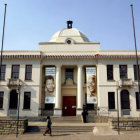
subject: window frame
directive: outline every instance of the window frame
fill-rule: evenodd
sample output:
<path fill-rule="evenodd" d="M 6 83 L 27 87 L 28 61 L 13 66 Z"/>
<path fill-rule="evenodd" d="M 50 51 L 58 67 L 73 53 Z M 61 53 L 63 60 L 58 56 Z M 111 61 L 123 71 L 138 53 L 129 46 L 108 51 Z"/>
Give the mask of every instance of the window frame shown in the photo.
<path fill-rule="evenodd" d="M 139 92 L 135 92 L 136 104 L 136 110 L 140 110 L 139 101 L 140 103 L 139 97 L 140 95 L 138 97 Z"/>
<path fill-rule="evenodd" d="M 25 67 L 25 80 L 30 80 L 28 81 L 32 80 L 32 69 L 32 65 L 30 64 L 28 65 L 28 63 Z M 27 71 L 27 66 L 29 66 L 31 66 L 31 72 L 28 72 Z M 28 78 L 26 77 L 28 73 L 30 73 L 31 75 L 30 76 L 31 78 L 30 79 L 26 79 Z"/>
<path fill-rule="evenodd" d="M 125 89 L 121 91 L 120 100 L 121 98 L 121 110 L 130 110 L 130 94 L 128 90 Z M 127 100 L 126 96 L 127 95 L 123 95 L 123 99 L 122 97 L 122 94 L 124 94 L 123 92 L 123 91 L 127 91 L 125 94 L 126 94 L 127 92 L 128 96 L 128 100 Z M 128 107 L 128 108 L 125 107 L 129 106 Z M 125 97 L 125 98 L 124 99 L 124 97 Z M 128 104 L 127 105 L 127 103 L 128 103 Z"/>
<path fill-rule="evenodd" d="M 0 91 L 0 94 L 3 94 L 1 95 L 3 96 L 0 95 L 0 98 L 2 97 L 2 104 L 0 101 L 0 110 L 3 109 L 4 97 L 4 91 Z M 1 102 L 1 99 L 0 100 Z"/>
<path fill-rule="evenodd" d="M 138 77 L 137 77 L 137 70 L 136 67 L 137 65 L 133 65 L 133 71 L 134 71 L 134 79 L 135 81 L 138 81 Z M 139 79 L 140 79 L 140 65 L 138 65 L 139 66 Z M 136 73 L 135 73 L 135 70 L 136 70 Z M 136 75 L 135 75 L 136 74 Z"/>
<path fill-rule="evenodd" d="M 11 92 L 10 91 L 9 110 L 17 110 L 18 107 L 18 94 L 15 89 L 14 90 L 11 90 Z M 13 98 L 12 96 L 14 96 Z M 15 94 L 15 95 L 12 95 Z M 12 93 L 12 92 L 14 92 Z M 14 99 L 14 101 L 13 100 Z M 11 97 L 12 97 L 12 98 Z M 15 98 L 16 97 L 16 98 Z M 12 99 L 12 100 L 11 99 Z M 13 104 L 14 103 L 14 104 Z"/>
<path fill-rule="evenodd" d="M 5 68 L 4 72 L 2 72 L 2 69 L 0 75 L 0 81 L 6 80 L 5 79 L 6 69 L 6 65 L 5 65 L 1 65 L 2 68 L 4 66 Z M 1 78 L 2 73 L 4 73 L 4 79 L 1 79 L 2 77 Z"/>
<path fill-rule="evenodd" d="M 18 64 L 16 65 L 12 65 L 11 78 L 12 79 L 19 79 L 20 69 L 20 65 Z M 18 77 L 14 78 L 13 75 L 13 68 L 15 66 L 19 66 Z M 18 73 L 16 72 L 14 72 L 14 73 Z"/>
<path fill-rule="evenodd" d="M 115 92 L 108 92 L 108 110 L 115 110 Z M 109 95 L 111 95 L 112 96 L 113 95 L 113 101 L 112 98 Z M 112 105 L 112 103 L 114 104 Z M 113 106 L 113 107 L 112 107 Z"/>
<path fill-rule="evenodd" d="M 23 106 L 23 110 L 31 110 L 31 98 L 31 92 L 29 91 L 25 91 L 24 93 Z M 26 101 L 25 103 L 25 98 L 25 94 L 27 94 L 28 92 L 29 96 L 30 97 L 27 97 L 26 100 L 27 99 Z M 25 104 L 27 104 L 27 102 L 30 102 L 28 103 L 30 104 L 26 106 Z M 28 100 L 27 98 L 28 98 L 30 99 L 29 101 L 27 101 Z"/>
<path fill-rule="evenodd" d="M 120 79 L 128 79 L 128 69 L 126 64 L 121 64 L 123 65 L 119 65 L 119 69 Z M 121 66 L 126 66 L 126 77 L 124 78 L 121 77 Z"/>
<path fill-rule="evenodd" d="M 107 67 L 107 79 L 108 81 L 113 80 L 114 80 L 114 68 L 113 64 L 109 64 L 105 67 Z M 112 66 L 112 79 L 109 79 L 108 76 L 108 66 Z"/>
<path fill-rule="evenodd" d="M 72 79 L 74 82 L 74 68 L 65 68 L 65 83 L 68 78 L 66 76 L 66 70 L 70 69 L 73 70 L 72 75 Z M 70 77 L 69 76 L 69 78 L 70 78 Z"/>

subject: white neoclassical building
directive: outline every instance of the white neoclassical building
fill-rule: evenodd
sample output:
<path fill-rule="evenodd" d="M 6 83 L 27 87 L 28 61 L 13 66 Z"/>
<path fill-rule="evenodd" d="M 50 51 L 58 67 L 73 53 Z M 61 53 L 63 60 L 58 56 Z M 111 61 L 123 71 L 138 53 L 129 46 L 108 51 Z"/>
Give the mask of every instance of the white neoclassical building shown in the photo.
<path fill-rule="evenodd" d="M 98 115 L 117 117 L 117 102 L 118 104 L 120 116 L 135 117 L 140 117 L 140 100 L 138 92 L 138 87 L 136 63 L 135 51 L 105 50 L 100 50 L 100 42 L 90 42 L 84 33 L 75 28 L 72 28 L 72 21 L 67 21 L 67 28 L 60 30 L 54 34 L 49 42 L 39 42 L 39 50 L 35 51 L 3 51 L 3 61 L 1 69 L 0 86 L 0 116 L 16 116 L 17 114 L 18 102 L 20 105 L 20 116 L 36 117 L 46 115 L 75 116 L 80 115 L 84 105 L 86 105 L 87 109 L 98 113 Z M 20 103 L 19 101 L 18 95 L 20 95 Z M 139 56 L 140 52 L 138 52 Z"/>

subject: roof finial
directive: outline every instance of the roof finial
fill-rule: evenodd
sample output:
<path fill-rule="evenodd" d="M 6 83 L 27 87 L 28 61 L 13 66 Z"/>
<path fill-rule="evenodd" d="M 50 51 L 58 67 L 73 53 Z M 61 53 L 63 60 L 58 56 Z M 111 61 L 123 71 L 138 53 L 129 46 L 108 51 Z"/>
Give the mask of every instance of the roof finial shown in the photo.
<path fill-rule="evenodd" d="M 72 28 L 73 21 L 69 21 L 71 20 L 67 21 L 67 28 L 70 29 Z"/>

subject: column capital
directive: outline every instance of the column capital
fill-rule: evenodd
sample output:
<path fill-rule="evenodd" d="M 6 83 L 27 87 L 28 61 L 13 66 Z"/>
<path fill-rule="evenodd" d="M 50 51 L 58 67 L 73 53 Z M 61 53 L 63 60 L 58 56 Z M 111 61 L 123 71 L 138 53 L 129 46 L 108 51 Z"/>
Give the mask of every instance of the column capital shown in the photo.
<path fill-rule="evenodd" d="M 82 68 L 84 66 L 82 65 L 77 65 L 78 68 Z"/>
<path fill-rule="evenodd" d="M 62 64 L 58 64 L 54 66 L 57 66 L 55 67 L 61 68 Z"/>

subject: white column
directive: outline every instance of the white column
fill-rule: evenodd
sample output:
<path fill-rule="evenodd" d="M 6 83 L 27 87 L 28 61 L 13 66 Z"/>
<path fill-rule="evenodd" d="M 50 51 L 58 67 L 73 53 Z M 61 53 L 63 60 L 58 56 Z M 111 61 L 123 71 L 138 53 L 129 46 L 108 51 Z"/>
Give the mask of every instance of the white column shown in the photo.
<path fill-rule="evenodd" d="M 80 115 L 83 107 L 83 78 L 81 77 L 83 77 L 82 73 L 83 75 L 82 71 L 82 67 L 80 64 L 78 67 L 78 71 L 77 80 L 78 78 L 77 83 L 77 100 L 78 98 L 77 103 L 77 115 Z"/>
<path fill-rule="evenodd" d="M 57 65 L 56 68 L 56 93 L 55 102 L 55 106 L 54 115 L 61 115 L 61 65 Z"/>
<path fill-rule="evenodd" d="M 42 112 L 41 113 L 42 105 L 42 97 L 44 97 L 43 103 L 44 105 L 45 98 L 42 94 L 42 79 L 43 75 L 42 77 L 43 73 L 42 74 L 43 70 L 43 65 L 40 65 L 40 76 L 39 74 L 40 77 L 39 86 L 40 84 L 39 89 L 39 106 L 38 115 L 40 116 Z"/>

